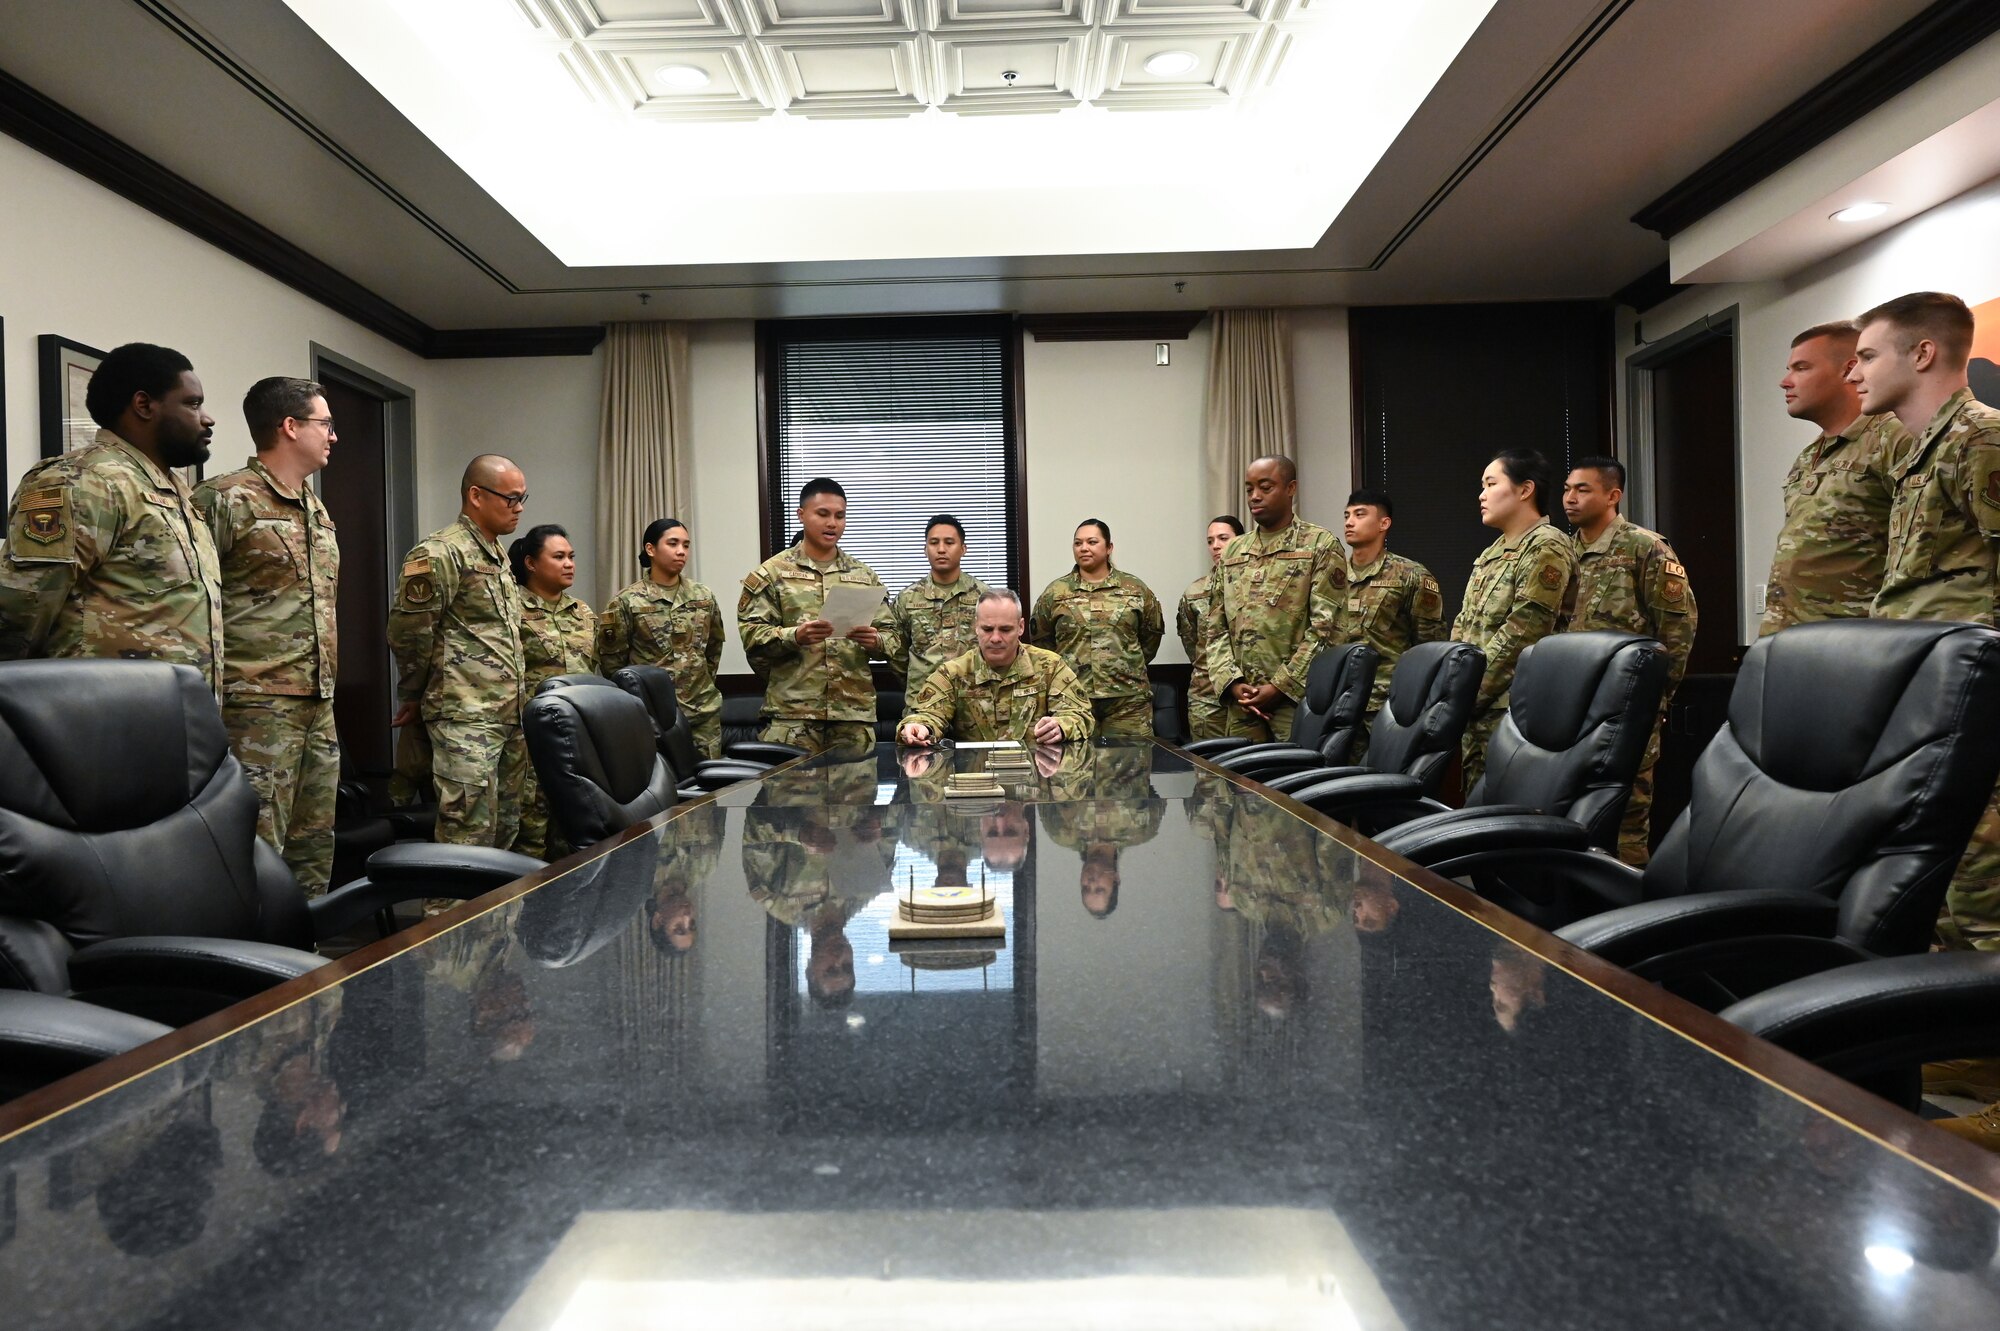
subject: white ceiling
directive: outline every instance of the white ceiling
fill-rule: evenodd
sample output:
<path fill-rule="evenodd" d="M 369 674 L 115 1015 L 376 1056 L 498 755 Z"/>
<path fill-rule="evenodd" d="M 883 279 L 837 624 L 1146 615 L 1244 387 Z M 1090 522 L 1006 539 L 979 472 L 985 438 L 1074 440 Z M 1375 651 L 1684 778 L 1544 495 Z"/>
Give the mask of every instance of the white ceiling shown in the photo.
<path fill-rule="evenodd" d="M 977 311 L 1073 312 L 1601 298 L 1667 260 L 1667 243 L 1629 221 L 1634 213 L 1927 6 L 1918 0 L 1499 0 L 1312 248 L 1132 251 L 1124 235 L 1100 226 L 1092 253 L 1022 257 L 1006 247 L 960 258 L 849 258 L 794 263 L 569 265 L 281 0 L 0 0 L 0 69 L 303 250 L 313 259 L 438 329 L 568 325 L 637 318 L 717 319 Z M 1056 126 L 1097 112 L 996 118 L 935 112 L 887 123 L 972 131 L 995 120 Z M 1312 169 L 1334 137 L 1277 129 L 1290 169 Z M 681 211 L 701 211 L 705 179 L 671 161 L 653 170 L 677 181 Z M 752 130 L 780 122 L 832 130 L 876 123 L 777 116 L 692 129 Z M 500 114 L 508 97 L 497 79 L 459 107 L 463 116 Z M 515 157 L 509 168 L 532 183 L 569 145 Z M 1060 192 L 1046 207 L 1088 217 L 1095 201 L 1084 189 Z M 1218 161 L 1189 154 L 1174 169 L 1200 183 Z M 938 170 L 964 156 L 948 135 L 927 162 Z M 1343 42 L 1347 63 L 1365 67 L 1368 50 Z M 1337 0 L 1362 11 L 1394 7 L 1379 0 Z M 1186 126 L 1211 115 L 1178 113 L 1157 119 Z M 812 200 L 779 200 L 772 207 L 809 212 Z"/>
<path fill-rule="evenodd" d="M 571 267 L 1306 249 L 1319 240 L 1495 3 L 1488 0 L 680 0 L 285 0 L 324 41 L 557 256 Z M 695 91 L 663 87 L 662 68 L 700 69 L 710 81 Z M 1178 75 L 1147 72 L 1146 61 L 1183 52 L 1193 67 Z"/>

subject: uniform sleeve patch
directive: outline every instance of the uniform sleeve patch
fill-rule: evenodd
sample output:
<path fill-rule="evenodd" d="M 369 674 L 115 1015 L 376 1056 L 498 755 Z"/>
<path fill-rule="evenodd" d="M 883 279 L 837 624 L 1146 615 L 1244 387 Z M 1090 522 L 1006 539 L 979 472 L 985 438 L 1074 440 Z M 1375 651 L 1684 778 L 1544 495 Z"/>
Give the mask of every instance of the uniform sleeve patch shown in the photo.
<path fill-rule="evenodd" d="M 1544 565 L 1539 572 L 1539 580 L 1544 587 L 1553 589 L 1563 586 L 1563 579 L 1560 570 L 1553 565 Z"/>
<path fill-rule="evenodd" d="M 1679 562 L 1670 559 L 1662 561 L 1664 571 L 1670 578 L 1686 579 L 1686 568 Z M 2000 480 L 2000 474 L 1996 474 L 1995 480 Z"/>
<path fill-rule="evenodd" d="M 63 539 L 67 533 L 66 517 L 61 505 L 23 510 L 19 519 L 19 530 L 26 539 L 44 545 L 53 544 Z"/>
<path fill-rule="evenodd" d="M 401 570 L 401 576 L 406 579 L 429 574 L 432 568 L 431 561 L 427 558 L 417 558 L 406 561 Z"/>
<path fill-rule="evenodd" d="M 1984 496 L 1988 504 L 2000 508 L 2000 468 L 1988 473 L 1983 492 Z"/>
<path fill-rule="evenodd" d="M 405 576 L 403 592 L 405 601 L 413 605 L 425 605 L 432 601 L 436 594 L 435 585 L 429 573 L 425 573 Z"/>

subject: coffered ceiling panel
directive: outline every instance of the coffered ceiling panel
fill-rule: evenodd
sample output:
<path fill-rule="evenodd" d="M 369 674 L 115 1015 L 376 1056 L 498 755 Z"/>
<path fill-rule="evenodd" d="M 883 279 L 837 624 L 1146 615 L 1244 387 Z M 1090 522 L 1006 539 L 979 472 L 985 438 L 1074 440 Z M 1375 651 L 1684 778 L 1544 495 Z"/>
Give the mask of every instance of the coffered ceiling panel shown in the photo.
<path fill-rule="evenodd" d="M 1079 105 L 1089 48 L 1086 36 L 1073 32 L 1031 36 L 1026 34 L 977 37 L 938 37 L 931 42 L 937 56 L 936 71 L 940 107 L 946 111 L 967 114 L 1014 113 L 1061 110 Z"/>
<path fill-rule="evenodd" d="M 926 0 L 927 25 L 930 30 L 940 32 L 977 28 L 1090 27 L 1095 13 L 1095 0 Z"/>
<path fill-rule="evenodd" d="M 701 36 L 732 36 L 744 31 L 738 10 L 727 0 L 520 0 L 532 23 L 542 16 L 570 36 L 601 45 Z"/>
<path fill-rule="evenodd" d="M 769 77 L 754 53 L 742 43 L 690 44 L 636 44 L 596 53 L 596 63 L 610 75 L 612 93 L 642 116 L 680 118 L 692 116 L 716 120 L 756 118 L 772 114 L 778 104 Z M 705 81 L 692 87 L 691 71 Z"/>
<path fill-rule="evenodd" d="M 917 0 L 740 0 L 752 30 L 760 35 L 790 39 L 814 35 L 912 35 L 919 29 L 911 7 Z"/>

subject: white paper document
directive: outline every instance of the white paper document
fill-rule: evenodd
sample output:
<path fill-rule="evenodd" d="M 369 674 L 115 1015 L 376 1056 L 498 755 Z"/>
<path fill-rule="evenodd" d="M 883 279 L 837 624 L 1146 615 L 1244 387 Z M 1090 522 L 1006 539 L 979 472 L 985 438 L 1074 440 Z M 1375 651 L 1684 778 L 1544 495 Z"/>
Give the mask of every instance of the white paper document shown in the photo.
<path fill-rule="evenodd" d="M 884 594 L 880 588 L 835 586 L 828 589 L 819 617 L 832 625 L 834 637 L 844 636 L 854 628 L 870 625 L 884 604 Z"/>

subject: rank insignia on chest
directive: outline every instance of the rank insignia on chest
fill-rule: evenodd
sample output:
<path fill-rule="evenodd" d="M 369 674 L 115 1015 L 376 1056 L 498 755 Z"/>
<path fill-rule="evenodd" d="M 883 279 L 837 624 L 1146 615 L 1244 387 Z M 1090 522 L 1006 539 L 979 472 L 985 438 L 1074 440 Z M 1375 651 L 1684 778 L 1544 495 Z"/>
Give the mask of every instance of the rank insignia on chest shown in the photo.
<path fill-rule="evenodd" d="M 1554 588 L 1561 586 L 1564 581 L 1560 572 L 1554 565 L 1545 565 L 1541 570 L 1539 576 L 1540 581 L 1545 587 Z"/>
<path fill-rule="evenodd" d="M 22 534 L 29 539 L 44 544 L 53 543 L 63 538 L 66 533 L 63 511 L 60 507 L 46 507 L 24 512 L 21 521 Z"/>

